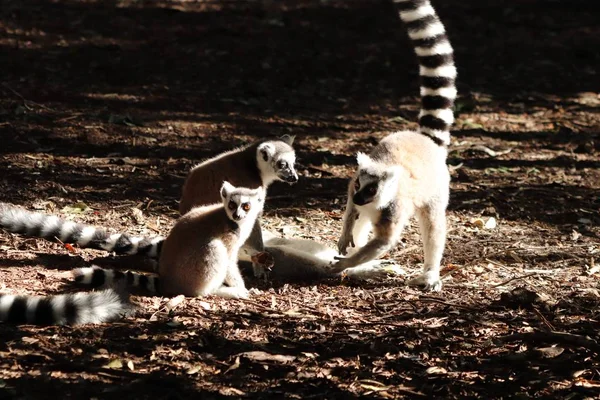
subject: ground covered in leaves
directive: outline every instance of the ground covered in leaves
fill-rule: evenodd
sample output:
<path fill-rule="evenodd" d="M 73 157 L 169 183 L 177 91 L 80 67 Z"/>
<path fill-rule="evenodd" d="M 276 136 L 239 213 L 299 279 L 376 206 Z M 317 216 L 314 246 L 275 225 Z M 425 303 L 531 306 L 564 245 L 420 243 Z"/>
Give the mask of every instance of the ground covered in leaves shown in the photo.
<path fill-rule="evenodd" d="M 447 250 L 443 262 L 445 285 L 442 294 L 423 293 L 403 285 L 422 265 L 421 243 L 414 224 L 390 256 L 407 272 L 380 282 L 361 283 L 333 280 L 304 284 L 275 285 L 248 278 L 248 285 L 262 290 L 248 301 L 227 301 L 215 298 L 187 299 L 169 311 L 166 298 L 133 296 L 139 314 L 118 323 L 78 327 L 0 326 L 0 397 L 5 398 L 146 398 L 290 398 L 505 397 L 590 398 L 600 394 L 600 289 L 599 285 L 600 217 L 600 30 L 597 4 L 583 0 L 463 1 L 435 1 L 455 46 L 460 77 L 460 96 L 449 161 L 453 177 Z M 0 200 L 115 229 L 149 235 L 166 234 L 176 218 L 177 201 L 186 172 L 196 161 L 267 135 L 296 134 L 301 180 L 296 186 L 273 184 L 265 214 L 265 225 L 288 237 L 307 237 L 334 244 L 340 231 L 347 179 L 353 168 L 355 151 L 367 150 L 388 132 L 415 126 L 417 83 L 414 56 L 390 3 L 370 1 L 183 1 L 4 0 L 0 9 Z M 0 288 L 4 293 L 45 295 L 74 290 L 65 284 L 70 269 L 93 262 L 120 263 L 106 254 L 0 233 Z M 79 215 L 69 208 L 80 201 L 92 209 Z M 144 260 L 126 260 L 129 267 Z"/>

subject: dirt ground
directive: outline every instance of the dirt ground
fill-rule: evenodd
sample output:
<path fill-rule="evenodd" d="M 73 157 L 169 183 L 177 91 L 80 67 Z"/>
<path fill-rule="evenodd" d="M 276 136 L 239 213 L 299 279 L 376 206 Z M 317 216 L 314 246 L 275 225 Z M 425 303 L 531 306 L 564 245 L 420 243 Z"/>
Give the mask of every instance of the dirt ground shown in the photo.
<path fill-rule="evenodd" d="M 360 283 L 336 280 L 304 284 L 275 285 L 248 278 L 248 285 L 262 290 L 249 300 L 188 299 L 170 312 L 165 309 L 166 298 L 133 296 L 140 312 L 118 323 L 77 327 L 0 326 L 0 398 L 133 398 L 137 399 L 232 398 L 551 398 L 580 399 L 600 396 L 600 270 L 594 262 L 600 251 L 600 24 L 600 7 L 592 0 L 523 0 L 517 1 L 435 0 L 456 49 L 460 93 L 449 161 L 453 176 L 447 248 L 443 262 L 446 283 L 441 293 L 422 293 L 403 284 L 422 267 L 420 240 L 414 223 L 389 258 L 396 260 L 407 273 L 378 282 Z M 415 58 L 391 3 L 365 0 L 229 1 L 3 0 L 0 9 L 0 200 L 129 233 L 166 234 L 177 216 L 176 207 L 184 177 L 191 164 L 222 151 L 269 135 L 295 134 L 301 180 L 296 186 L 273 184 L 265 213 L 265 225 L 286 236 L 306 237 L 334 244 L 340 232 L 347 179 L 354 167 L 354 153 L 371 147 L 388 132 L 415 126 L 418 89 Z M 0 288 L 4 293 L 45 295 L 74 290 L 66 284 L 70 269 L 94 262 L 134 264 L 144 260 L 119 260 L 104 253 L 0 233 Z M 93 211 L 75 216 L 61 210 L 82 201 Z"/>

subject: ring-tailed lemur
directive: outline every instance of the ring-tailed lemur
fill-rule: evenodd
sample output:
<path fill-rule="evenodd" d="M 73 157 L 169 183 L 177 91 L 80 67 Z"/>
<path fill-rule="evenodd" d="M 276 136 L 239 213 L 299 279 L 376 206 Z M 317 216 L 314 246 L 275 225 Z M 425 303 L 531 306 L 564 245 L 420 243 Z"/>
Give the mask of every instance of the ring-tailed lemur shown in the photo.
<path fill-rule="evenodd" d="M 311 282 L 341 276 L 340 272 L 332 271 L 330 267 L 338 253 L 337 251 L 324 244 L 312 240 L 295 238 L 283 238 L 270 231 L 263 231 L 265 251 L 270 257 L 268 261 L 269 277 L 275 281 L 292 283 L 303 282 Z M 344 277 L 354 279 L 378 279 L 386 277 L 392 274 L 398 273 L 397 268 L 389 265 L 383 265 L 381 260 L 374 260 L 364 264 L 344 271 Z M 263 264 L 266 262 L 257 260 L 261 255 L 249 256 L 240 254 L 240 261 Z"/>
<path fill-rule="evenodd" d="M 251 188 L 263 187 L 264 191 L 276 180 L 294 183 L 299 179 L 295 169 L 295 152 L 292 146 L 294 136 L 284 135 L 276 140 L 260 141 L 245 147 L 226 152 L 207 160 L 192 168 L 184 184 L 179 210 L 182 215 L 195 206 L 209 205 L 221 201 L 218 194 L 222 181 L 229 181 L 233 186 Z M 53 240 L 57 239 L 64 243 L 75 243 L 84 248 L 91 248 L 109 251 L 119 254 L 137 254 L 146 255 L 152 258 L 158 258 L 164 237 L 160 236 L 148 238 L 119 233 L 111 234 L 104 229 L 67 221 L 58 217 L 29 211 L 6 203 L 0 203 L 0 227 L 11 232 Z M 264 246 L 258 219 L 249 238 L 246 249 L 250 255 L 263 251 Z M 260 276 L 265 273 L 255 264 L 255 275 Z"/>
<path fill-rule="evenodd" d="M 453 106 L 457 91 L 455 81 L 457 75 L 453 57 L 453 50 L 442 23 L 428 0 L 394 0 L 399 10 L 400 18 L 405 24 L 419 62 L 421 105 L 418 130 L 396 132 L 383 139 L 369 154 L 357 153 L 358 168 L 356 174 L 350 181 L 342 234 L 338 242 L 338 250 L 344 256 L 349 245 L 357 247 L 357 251 L 345 258 L 341 257 L 332 267 L 335 272 L 378 258 L 395 246 L 407 222 L 415 213 L 419 222 L 424 249 L 424 269 L 422 274 L 408 283 L 439 291 L 442 285 L 439 274 L 446 236 L 446 220 L 445 211 L 448 203 L 450 176 L 446 165 L 447 151 L 446 147 L 450 142 L 450 127 L 454 121 Z M 374 234 L 369 241 L 368 236 L 372 229 Z"/>
<path fill-rule="evenodd" d="M 276 140 L 259 141 L 248 146 L 229 151 L 209 159 L 192 168 L 189 173 L 184 184 L 179 205 L 180 214 L 186 214 L 192 207 L 212 204 L 218 201 L 217 191 L 224 180 L 231 182 L 235 186 L 250 188 L 262 187 L 265 191 L 275 181 L 282 181 L 292 184 L 298 181 L 298 176 L 295 170 L 295 152 L 292 146 L 295 136 L 285 135 Z M 250 256 L 263 251 L 264 247 L 259 217 L 244 248 Z M 266 273 L 258 264 L 253 264 L 255 277 L 260 277 Z"/>
<path fill-rule="evenodd" d="M 249 236 L 257 218 L 260 214 L 264 205 L 265 191 L 261 186 L 255 189 L 235 187 L 224 181 L 219 192 L 223 203 L 193 208 L 178 220 L 165 240 L 161 250 L 158 266 L 158 277 L 128 272 L 126 273 L 93 267 L 76 270 L 76 281 L 96 287 L 125 277 L 128 284 L 166 295 L 204 296 L 210 294 L 231 298 L 248 298 L 248 292 L 238 267 L 238 251 Z"/>
<path fill-rule="evenodd" d="M 127 296 L 124 292 L 111 289 L 95 292 L 84 292 L 43 297 L 33 296 L 19 296 L 4 294 L 0 294 L 0 322 L 19 324 L 54 325 L 73 325 L 90 323 L 94 324 L 113 321 L 131 313 L 134 309 L 129 302 Z"/>

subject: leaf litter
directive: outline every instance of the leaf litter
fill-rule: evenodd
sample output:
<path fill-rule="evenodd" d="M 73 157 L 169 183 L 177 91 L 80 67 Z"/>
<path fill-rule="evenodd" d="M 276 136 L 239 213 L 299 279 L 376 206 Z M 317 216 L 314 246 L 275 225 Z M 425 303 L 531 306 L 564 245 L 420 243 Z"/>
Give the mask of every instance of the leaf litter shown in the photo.
<path fill-rule="evenodd" d="M 0 397 L 41 398 L 56 391 L 74 398 L 127 396 L 135 398 L 289 397 L 294 398 L 510 397 L 591 398 L 598 396 L 600 298 L 597 266 L 600 232 L 598 170 L 600 120 L 596 111 L 598 75 L 591 73 L 599 36 L 592 12 L 537 0 L 507 7 L 473 1 L 436 4 L 451 29 L 461 64 L 461 95 L 449 161 L 452 177 L 448 241 L 443 263 L 444 291 L 431 295 L 403 285 L 422 268 L 423 258 L 417 226 L 412 222 L 398 247 L 385 257 L 404 271 L 377 282 L 334 279 L 304 284 L 274 284 L 248 278 L 248 287 L 260 289 L 249 300 L 187 299 L 133 296 L 139 314 L 116 323 L 82 327 L 41 327 L 0 325 Z M 270 190 L 263 225 L 288 236 L 310 238 L 334 245 L 339 234 L 347 181 L 355 166 L 354 153 L 366 150 L 389 132 L 415 126 L 417 88 L 411 51 L 390 10 L 368 2 L 230 3 L 182 2 L 127 3 L 108 9 L 84 1 L 85 24 L 81 24 L 81 8 L 35 3 L 39 12 L 31 13 L 27 3 L 10 1 L 0 11 L 1 19 L 22 31 L 6 41 L 5 63 L 0 109 L 3 144 L 1 187 L 4 199 L 42 212 L 63 213 L 70 219 L 140 235 L 166 234 L 177 216 L 177 202 L 187 170 L 206 157 L 268 135 L 296 132 L 301 180 L 295 187 L 275 183 Z M 93 262 L 140 268 L 143 261 L 108 257 L 106 253 L 1 233 L 0 287 L 7 293 L 43 295 L 64 292 L 64 272 Z M 507 59 L 520 61 L 497 72 Z M 524 29 L 506 31 L 506 21 Z M 112 94 L 99 103 L 95 92 Z M 524 55 L 544 54 L 539 63 Z M 121 77 L 104 74 L 118 67 Z M 286 25 L 263 23 L 275 19 Z M 30 16 L 25 25 L 19 15 Z"/>

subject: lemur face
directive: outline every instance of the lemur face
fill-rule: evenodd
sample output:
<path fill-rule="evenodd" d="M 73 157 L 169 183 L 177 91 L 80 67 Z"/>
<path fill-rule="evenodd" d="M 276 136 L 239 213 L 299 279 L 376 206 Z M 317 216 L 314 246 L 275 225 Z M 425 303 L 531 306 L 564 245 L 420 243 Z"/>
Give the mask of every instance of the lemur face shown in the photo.
<path fill-rule="evenodd" d="M 352 199 L 354 204 L 361 206 L 371 203 L 375 198 L 378 192 L 379 184 L 379 180 L 377 176 L 371 175 L 367 173 L 360 173 L 356 179 L 354 183 L 354 194 Z"/>
<path fill-rule="evenodd" d="M 253 216 L 259 213 L 264 204 L 264 192 L 262 188 L 254 189 L 235 187 L 225 181 L 221 189 L 221 195 L 224 207 L 227 214 L 230 219 L 237 222 L 241 221 L 249 216 Z"/>
<path fill-rule="evenodd" d="M 261 144 L 258 148 L 257 160 L 263 177 L 263 182 L 269 183 L 276 180 L 285 182 L 292 184 L 298 181 L 298 176 L 295 167 L 295 151 L 288 142 L 291 140 L 289 136 L 284 136 L 280 140 L 268 141 Z"/>
<path fill-rule="evenodd" d="M 296 172 L 294 167 L 295 161 L 295 155 L 293 152 L 289 152 L 280 155 L 278 159 L 273 161 L 273 169 L 278 179 L 285 182 L 292 184 L 298 182 L 298 176 Z"/>
<path fill-rule="evenodd" d="M 363 153 L 358 153 L 357 157 L 358 163 L 358 172 L 354 181 L 353 193 L 352 200 L 355 205 L 360 206 L 366 205 L 374 202 L 377 208 L 384 206 L 396 196 L 399 173 L 398 167 L 390 167 L 382 163 L 373 160 L 367 155 Z"/>

